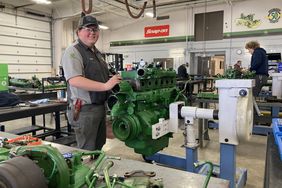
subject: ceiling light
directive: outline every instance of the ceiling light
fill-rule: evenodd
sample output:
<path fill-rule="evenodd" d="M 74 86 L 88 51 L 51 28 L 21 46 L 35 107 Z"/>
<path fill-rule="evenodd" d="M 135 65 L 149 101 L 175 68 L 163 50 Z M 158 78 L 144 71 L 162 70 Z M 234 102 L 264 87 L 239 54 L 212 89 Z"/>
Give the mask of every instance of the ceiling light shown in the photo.
<path fill-rule="evenodd" d="M 154 14 L 151 12 L 146 12 L 145 15 L 152 18 L 154 17 Z"/>
<path fill-rule="evenodd" d="M 99 25 L 99 28 L 103 30 L 105 30 L 109 29 L 109 27 L 104 25 Z"/>
<path fill-rule="evenodd" d="M 51 4 L 51 1 L 47 0 L 31 0 L 38 4 Z"/>

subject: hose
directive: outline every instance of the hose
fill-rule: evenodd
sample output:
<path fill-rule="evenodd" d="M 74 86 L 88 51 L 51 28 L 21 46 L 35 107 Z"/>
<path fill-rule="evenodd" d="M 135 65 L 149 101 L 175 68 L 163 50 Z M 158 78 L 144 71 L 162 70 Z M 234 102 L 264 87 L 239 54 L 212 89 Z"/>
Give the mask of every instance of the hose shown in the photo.
<path fill-rule="evenodd" d="M 212 162 L 208 161 L 205 162 L 201 164 L 197 163 L 194 164 L 197 169 L 199 166 L 203 166 L 202 167 L 207 164 L 209 167 L 209 169 L 203 185 L 203 188 L 207 188 L 208 186 L 209 181 L 212 175 L 213 170 L 213 166 Z"/>
<path fill-rule="evenodd" d="M 142 8 L 140 12 L 138 13 L 140 14 L 135 15 L 134 16 L 130 10 L 129 3 L 128 5 L 128 0 L 125 0 L 125 3 L 127 11 L 132 18 L 136 19 L 140 18 L 143 13 L 144 13 L 147 3 L 147 1 L 145 2 L 144 3 Z"/>
<path fill-rule="evenodd" d="M 153 18 L 156 18 L 156 4 L 155 0 L 153 0 Z"/>
<path fill-rule="evenodd" d="M 209 181 L 212 175 L 213 169 L 213 164 L 210 162 L 208 161 L 204 164 L 208 164 L 210 167 L 206 178 L 203 186 L 205 188 L 209 187 L 208 186 Z"/>
<path fill-rule="evenodd" d="M 88 10 L 85 10 L 85 0 L 81 0 L 82 12 L 84 12 L 86 14 L 90 14 L 92 11 L 92 0 L 89 0 L 89 5 Z"/>
<path fill-rule="evenodd" d="M 95 151 L 93 152 L 83 152 L 83 155 L 95 155 L 99 154 L 99 156 L 97 160 L 95 161 L 93 166 L 91 167 L 89 171 L 85 177 L 86 184 L 87 184 L 89 188 L 90 188 L 94 187 L 98 178 L 99 177 L 95 176 L 94 177 L 91 181 L 91 179 L 93 176 L 93 175 L 98 168 L 102 163 L 102 162 L 105 158 L 105 153 L 102 151 Z"/>
<path fill-rule="evenodd" d="M 110 180 L 109 173 L 109 169 L 114 165 L 113 161 L 108 161 L 105 168 L 103 169 L 104 177 L 107 188 L 112 188 L 112 186 Z"/>

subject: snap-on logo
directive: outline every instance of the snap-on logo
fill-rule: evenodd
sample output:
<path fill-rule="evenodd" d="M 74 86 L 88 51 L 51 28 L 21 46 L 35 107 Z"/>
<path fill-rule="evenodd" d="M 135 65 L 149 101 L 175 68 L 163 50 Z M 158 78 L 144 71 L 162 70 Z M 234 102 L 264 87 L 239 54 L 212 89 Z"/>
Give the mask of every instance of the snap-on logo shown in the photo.
<path fill-rule="evenodd" d="M 168 36 L 169 36 L 169 25 L 161 25 L 157 26 L 153 26 L 145 27 L 144 30 L 144 36 L 145 38 L 150 37 Z"/>

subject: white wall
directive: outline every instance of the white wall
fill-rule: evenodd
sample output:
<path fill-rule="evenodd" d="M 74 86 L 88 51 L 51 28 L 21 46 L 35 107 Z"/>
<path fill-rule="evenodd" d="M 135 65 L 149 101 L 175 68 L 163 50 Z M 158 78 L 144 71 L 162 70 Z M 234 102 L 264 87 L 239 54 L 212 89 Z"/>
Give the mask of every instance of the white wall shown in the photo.
<path fill-rule="evenodd" d="M 246 27 L 236 25 L 235 19 L 240 17 L 241 13 L 245 15 L 255 13 L 255 19 L 260 19 L 263 23 L 255 29 L 259 30 L 264 29 L 269 29 L 282 28 L 282 19 L 277 23 L 273 24 L 268 21 L 266 17 L 270 9 L 274 8 L 278 8 L 282 9 L 282 0 L 267 0 L 267 4 L 265 0 L 247 0 L 249 1 L 235 2 L 231 5 L 227 4 L 212 5 L 207 7 L 188 7 L 178 8 L 167 13 L 170 15 L 170 20 L 165 20 L 157 21 L 152 18 L 140 18 L 140 21 L 129 25 L 126 27 L 121 28 L 117 30 L 112 30 L 110 37 L 111 41 L 133 40 L 140 39 L 144 39 L 144 27 L 149 26 L 169 24 L 171 32 L 169 37 L 190 35 L 194 35 L 194 15 L 200 13 L 218 11 L 224 11 L 224 33 L 228 32 L 249 31 L 253 30 Z"/>
<path fill-rule="evenodd" d="M 170 18 L 169 20 L 157 21 L 153 19 L 143 19 L 139 22 L 110 32 L 107 37 L 112 41 L 139 40 L 144 40 L 144 27 L 147 26 L 170 24 L 170 37 L 181 36 L 189 36 L 194 35 L 194 15 L 198 13 L 224 10 L 224 33 L 232 32 L 251 31 L 269 29 L 282 28 L 282 17 L 277 24 L 270 24 L 266 17 L 269 10 L 273 8 L 282 8 L 282 0 L 271 0 L 267 1 L 261 0 L 248 0 L 248 1 L 232 3 L 232 5 L 226 4 L 215 5 L 206 7 L 185 7 L 169 12 Z M 175 58 L 176 66 L 190 60 L 189 53 L 193 52 L 202 52 L 204 49 L 208 52 L 225 52 L 226 56 L 226 65 L 234 65 L 238 59 L 242 60 L 244 67 L 248 67 L 251 55 L 244 50 L 245 43 L 250 40 L 258 40 L 268 53 L 273 52 L 282 52 L 282 35 L 277 35 L 275 36 L 245 38 L 227 39 L 217 41 L 197 42 L 191 42 L 191 41 L 175 43 L 155 44 L 113 47 L 109 47 L 108 51 L 115 53 L 120 53 L 124 54 L 124 62 L 125 64 L 138 61 L 142 58 L 146 61 L 151 62 L 154 57 L 160 57 Z M 235 20 L 240 17 L 240 13 L 248 14 L 255 13 L 255 19 L 260 19 L 262 22 L 257 28 L 253 29 L 241 26 L 237 26 Z M 184 53 L 169 53 L 173 51 L 184 51 Z M 184 62 L 176 62 L 181 56 Z M 238 55 L 236 51 L 240 49 L 243 53 Z"/>
<path fill-rule="evenodd" d="M 194 15 L 198 13 L 217 11 L 224 11 L 224 15 L 223 32 L 226 34 L 231 33 L 252 31 L 277 28 L 282 30 L 282 17 L 277 24 L 270 24 L 266 17 L 269 10 L 273 8 L 278 8 L 282 9 L 282 0 L 250 0 L 235 2 L 231 5 L 227 3 L 215 5 L 210 5 L 206 7 L 179 7 L 167 12 L 170 16 L 169 20 L 156 21 L 155 19 L 144 17 L 134 21 L 132 24 L 126 25 L 120 28 L 106 31 L 101 31 L 97 47 L 103 52 L 122 53 L 124 56 L 124 64 L 140 61 L 141 58 L 148 62 L 152 62 L 154 58 L 174 58 L 175 67 L 187 61 L 190 62 L 191 53 L 198 55 L 204 50 L 208 53 L 212 54 L 225 53 L 227 66 L 233 64 L 240 59 L 244 67 L 249 67 L 250 55 L 244 49 L 245 43 L 250 40 L 258 40 L 265 49 L 269 52 L 281 52 L 282 44 L 282 35 L 255 37 L 226 39 L 215 41 L 199 42 L 185 41 L 187 42 L 168 43 L 144 45 L 138 45 L 114 47 L 110 47 L 110 42 L 117 41 L 140 40 L 145 40 L 144 35 L 144 26 L 150 26 L 170 24 L 170 37 L 187 36 L 194 36 Z M 257 28 L 252 29 L 242 26 L 237 26 L 235 20 L 240 17 L 240 13 L 249 14 L 255 14 L 255 19 L 259 19 L 263 22 Z M 71 23 L 66 24 L 67 20 L 63 20 L 64 26 L 69 25 L 64 30 L 62 48 L 63 49 L 72 42 L 70 39 L 73 34 L 73 27 Z M 72 5 L 62 5 L 65 11 L 55 10 L 55 12 L 60 13 L 59 17 L 76 14 L 77 8 Z M 57 65 L 62 54 L 57 53 L 55 59 Z M 236 50 L 241 50 L 243 54 L 237 54 Z M 120 21 L 117 15 L 116 21 Z"/>
<path fill-rule="evenodd" d="M 232 32 L 243 31 L 248 31 L 253 30 L 242 26 L 236 26 L 236 21 L 235 23 L 234 19 L 239 18 L 241 13 L 244 13 L 245 17 L 248 14 L 255 14 L 254 18 L 257 19 L 261 20 L 261 25 L 259 25 L 256 29 L 260 30 L 265 29 L 269 29 L 282 28 L 282 21 L 280 18 L 279 22 L 274 24 L 269 22 L 267 18 L 266 18 L 268 14 L 268 11 L 273 8 L 277 8 L 282 9 L 282 1 L 280 0 L 267 0 L 269 1 L 261 0 L 250 0 L 246 1 L 235 3 L 227 9 L 226 8 L 225 15 L 225 20 L 228 24 L 228 28 L 225 28 L 224 32 L 231 32 L 231 28 Z M 229 19 L 233 18 L 232 24 L 232 28 L 230 26 L 231 20 Z M 231 12 L 232 14 L 229 13 Z"/>
<path fill-rule="evenodd" d="M 52 24 L 53 26 L 53 31 L 54 35 L 53 46 L 54 58 L 53 56 L 54 63 L 54 67 L 56 67 L 56 73 L 58 73 L 62 55 L 65 49 L 77 39 L 77 36 L 75 32 L 77 25 L 78 18 L 72 18 L 70 19 L 55 19 Z M 99 39 L 96 44 L 96 46 L 100 51 L 104 52 L 108 52 L 109 47 L 110 43 L 110 39 L 107 37 L 105 37 L 105 33 L 110 32 L 101 30 L 100 33 Z"/>

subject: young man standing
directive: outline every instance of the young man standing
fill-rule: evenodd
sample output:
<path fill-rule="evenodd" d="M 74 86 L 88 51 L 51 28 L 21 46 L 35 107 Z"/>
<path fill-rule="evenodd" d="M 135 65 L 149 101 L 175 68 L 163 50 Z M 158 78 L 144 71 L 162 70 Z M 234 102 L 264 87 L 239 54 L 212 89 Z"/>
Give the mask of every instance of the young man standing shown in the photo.
<path fill-rule="evenodd" d="M 95 46 L 95 44 L 99 37 L 99 32 L 100 32 L 98 23 L 95 17 L 88 15 L 82 15 L 78 25 L 77 32 L 78 39 L 70 46 L 64 52 L 61 63 L 63 67 L 66 80 L 68 84 L 68 92 L 67 90 L 69 107 L 67 113 L 68 119 L 74 130 L 76 135 L 77 144 L 79 148 L 89 150 L 101 150 L 106 141 L 106 115 L 105 102 L 108 96 L 108 91 L 112 89 L 116 84 L 120 83 L 121 79 L 120 75 L 115 75 L 109 79 L 109 73 L 106 62 L 104 60 L 101 53 Z"/>

